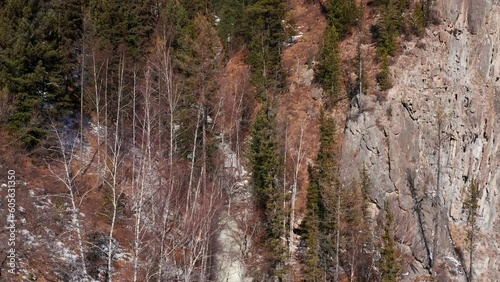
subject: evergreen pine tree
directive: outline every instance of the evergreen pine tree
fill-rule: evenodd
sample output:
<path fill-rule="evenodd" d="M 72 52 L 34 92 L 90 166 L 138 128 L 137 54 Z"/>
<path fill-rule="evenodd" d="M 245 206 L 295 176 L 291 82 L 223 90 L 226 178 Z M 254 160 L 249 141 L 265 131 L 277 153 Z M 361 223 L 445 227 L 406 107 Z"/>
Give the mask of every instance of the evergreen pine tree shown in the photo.
<path fill-rule="evenodd" d="M 352 280 L 356 280 L 369 281 L 369 276 L 371 265 L 371 253 L 369 249 L 371 244 L 371 231 L 369 219 L 367 215 L 367 203 L 364 198 L 362 187 L 354 178 L 346 189 L 342 189 L 340 194 L 341 200 L 341 221 L 339 225 L 341 237 L 341 246 L 342 250 L 341 263 L 344 269 Z"/>
<path fill-rule="evenodd" d="M 479 203 L 480 196 L 480 192 L 479 187 L 477 181 L 473 179 L 469 187 L 469 191 L 466 199 L 464 202 L 464 208 L 468 211 L 467 226 L 467 247 L 469 251 L 469 272 L 468 270 L 469 280 L 467 281 L 473 281 L 473 259 L 475 244 L 475 239 L 477 231 L 477 222 Z"/>
<path fill-rule="evenodd" d="M 393 86 L 391 78 L 390 65 L 389 59 L 387 53 L 383 53 L 379 56 L 381 56 L 381 69 L 378 75 L 377 76 L 377 82 L 379 83 L 380 89 L 384 91 L 389 89 Z"/>
<path fill-rule="evenodd" d="M 381 64 L 381 70 L 377 76 L 377 80 L 380 86 L 380 89 L 384 91 L 392 88 L 392 82 L 390 76 L 390 65 L 389 56 L 394 56 L 397 50 L 398 36 L 403 29 L 404 25 L 403 15 L 409 6 L 409 2 L 405 0 L 381 0 L 377 2 L 384 15 L 377 25 L 378 29 L 377 36 L 377 49 Z"/>
<path fill-rule="evenodd" d="M 370 219 L 370 215 L 368 213 L 368 204 L 370 200 L 371 182 L 365 163 L 363 163 L 360 173 L 360 178 L 361 182 L 360 183 L 361 187 L 361 191 L 363 198 L 363 211 L 364 217 L 368 220 Z"/>
<path fill-rule="evenodd" d="M 396 246 L 396 242 L 392 233 L 392 226 L 394 218 L 393 214 L 391 210 L 390 205 L 388 201 L 386 201 L 385 206 L 385 211 L 386 219 L 384 227 L 384 234 L 382 238 L 383 244 L 381 254 L 381 258 L 379 262 L 380 280 L 382 282 L 393 282 L 397 281 L 398 274 L 401 269 L 401 266 L 399 260 L 399 253 Z"/>
<path fill-rule="evenodd" d="M 369 204 L 371 200 L 370 191 L 371 193 L 371 183 L 370 176 L 365 165 L 364 162 L 360 171 L 360 190 L 362 199 L 361 201 L 362 217 L 363 217 L 361 230 L 360 231 L 361 239 L 359 243 L 362 245 L 361 261 L 358 265 L 358 274 L 362 279 L 364 281 L 371 281 L 373 277 L 372 276 L 372 264 L 374 257 L 374 242 L 373 235 L 374 231 L 372 225 L 372 215 L 369 209 Z"/>
<path fill-rule="evenodd" d="M 383 16 L 378 25 L 380 30 L 378 41 L 378 48 L 379 56 L 382 56 L 384 54 L 391 56 L 395 55 L 397 48 L 397 37 L 402 30 L 403 24 L 403 13 L 407 10 L 408 6 L 408 2 L 405 0 L 386 0 L 381 8 L 384 12 Z"/>
<path fill-rule="evenodd" d="M 349 32 L 350 28 L 356 25 L 360 16 L 360 11 L 356 4 L 356 1 L 352 0 L 328 0 L 328 20 L 330 26 L 335 26 L 340 38 L 344 38 Z"/>
<path fill-rule="evenodd" d="M 67 41 L 76 40 L 72 38 L 67 38 L 68 34 L 59 28 L 68 18 L 59 18 L 56 7 L 50 3 L 43 1 L 7 0 L 0 6 L 0 79 L 0 88 L 4 89 L 15 103 L 15 110 L 8 118 L 9 128 L 14 131 L 25 146 L 30 149 L 36 147 L 47 136 L 47 129 L 46 125 L 49 119 L 59 119 L 61 115 L 69 113 L 76 101 L 76 97 L 72 96 L 76 89 L 74 78 L 77 76 L 73 71 L 76 61 L 65 49 Z"/>
<path fill-rule="evenodd" d="M 153 30 L 154 22 L 155 17 L 151 15 L 152 1 L 146 1 L 134 0 L 130 1 L 108 0 L 90 0 L 90 8 L 94 27 L 104 48 L 116 50 L 120 47 L 127 47 L 133 57 L 137 60 L 143 54 L 149 38 Z"/>
<path fill-rule="evenodd" d="M 317 159 L 318 171 L 318 186 L 321 200 L 319 207 L 321 217 L 320 218 L 320 266 L 325 272 L 327 281 L 334 279 L 334 274 L 332 271 L 335 265 L 335 259 L 337 251 L 336 241 L 337 243 L 336 233 L 339 226 L 337 213 L 339 212 L 338 208 L 339 186 L 337 175 L 337 169 L 335 143 L 335 123 L 333 118 L 327 117 L 322 111 L 320 119 L 320 148 Z"/>
<path fill-rule="evenodd" d="M 416 2 L 413 16 L 415 23 L 414 22 L 415 28 L 415 33 L 418 35 L 422 35 L 424 32 L 425 28 L 427 25 L 427 21 L 425 11 L 424 12 L 425 9 L 421 2 Z"/>
<path fill-rule="evenodd" d="M 256 116 L 251 132 L 250 153 L 249 159 L 251 163 L 253 184 L 258 208 L 262 211 L 267 231 L 267 236 L 266 243 L 270 247 L 271 255 L 268 259 L 272 270 L 271 275 L 280 279 L 284 278 L 284 262 L 286 258 L 287 250 L 286 246 L 282 240 L 285 236 L 286 226 L 282 226 L 287 213 L 284 209 L 283 204 L 284 200 L 283 190 L 280 188 L 278 180 L 282 172 L 281 163 L 278 156 L 278 146 L 275 121 L 275 116 L 271 111 L 269 104 L 266 103 Z"/>
<path fill-rule="evenodd" d="M 265 107 L 255 117 L 251 133 L 250 154 L 250 161 L 252 165 L 252 179 L 257 198 L 257 203 L 261 209 L 265 208 L 270 200 L 271 191 L 277 187 L 276 179 L 278 163 L 277 154 L 278 145 L 275 139 L 274 118 L 269 108 Z"/>
<path fill-rule="evenodd" d="M 319 63 L 315 75 L 315 79 L 323 88 L 328 95 L 326 103 L 327 107 L 331 106 L 333 102 L 337 99 L 340 91 L 341 75 L 341 64 L 339 44 L 339 37 L 337 32 L 335 26 L 330 26 L 326 28 L 324 40 L 321 49 Z"/>
<path fill-rule="evenodd" d="M 252 68 L 252 78 L 253 82 L 257 87 L 259 92 L 263 94 L 264 100 L 269 95 L 268 91 L 272 91 L 283 87 L 285 77 L 281 62 L 281 49 L 284 38 L 284 26 L 282 22 L 284 20 L 286 3 L 282 0 L 256 0 L 255 2 L 247 6 L 244 12 L 244 18 L 241 28 L 249 48 L 248 60 Z"/>
<path fill-rule="evenodd" d="M 221 40 L 225 43 L 225 50 L 230 53 L 240 45 L 242 40 L 241 38 L 242 34 L 242 22 L 241 11 L 245 11 L 245 5 L 244 1 L 238 0 L 215 0 L 214 3 L 215 14 L 219 19 L 219 23 L 217 23 L 217 28 L 219 32 Z"/>
<path fill-rule="evenodd" d="M 320 205 L 321 198 L 318 181 L 317 170 L 314 166 L 308 166 L 309 178 L 309 186 L 307 192 L 306 215 L 303 227 L 305 232 L 303 237 L 307 248 L 304 260 L 304 281 L 316 282 L 323 281 L 322 276 L 323 271 L 320 265 L 320 244 L 319 240 L 320 234 L 319 235 L 320 215 Z"/>

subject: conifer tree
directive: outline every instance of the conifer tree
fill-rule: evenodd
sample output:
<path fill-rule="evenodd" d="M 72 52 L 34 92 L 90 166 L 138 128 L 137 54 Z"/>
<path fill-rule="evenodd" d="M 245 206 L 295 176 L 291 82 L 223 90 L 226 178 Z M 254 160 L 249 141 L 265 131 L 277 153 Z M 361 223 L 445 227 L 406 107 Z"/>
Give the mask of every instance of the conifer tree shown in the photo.
<path fill-rule="evenodd" d="M 363 211 L 364 217 L 368 220 L 370 219 L 370 215 L 368 213 L 368 204 L 370 200 L 371 180 L 365 164 L 364 162 L 360 171 L 360 179 L 361 191 L 363 198 Z"/>
<path fill-rule="evenodd" d="M 265 208 L 270 200 L 270 195 L 277 185 L 276 181 L 276 177 L 278 173 L 277 169 L 279 165 L 277 157 L 278 144 L 275 138 L 275 124 L 274 117 L 269 108 L 266 106 L 262 109 L 261 109 L 255 118 L 251 132 L 250 155 L 250 159 L 252 166 L 252 175 L 253 183 L 257 198 L 260 208 Z"/>
<path fill-rule="evenodd" d="M 380 88 L 380 89 L 384 91 L 389 89 L 393 86 L 391 78 L 390 65 L 389 59 L 387 53 L 383 53 L 379 56 L 381 56 L 381 69 L 378 75 L 377 76 L 377 80 L 379 84 Z"/>
<path fill-rule="evenodd" d="M 332 271 L 336 263 L 335 258 L 338 251 L 337 245 L 338 241 L 337 234 L 339 226 L 338 217 L 339 185 L 337 175 L 337 169 L 335 143 L 335 123 L 333 118 L 327 117 L 322 111 L 320 119 L 320 148 L 317 158 L 317 179 L 320 199 L 319 204 L 319 211 L 320 219 L 319 228 L 320 232 L 319 237 L 319 249 L 320 247 L 319 259 L 320 267 L 326 275 L 325 278 L 328 280 L 334 279 L 334 274 Z"/>
<path fill-rule="evenodd" d="M 407 10 L 408 6 L 408 1 L 404 0 L 386 0 L 382 2 L 381 8 L 384 13 L 379 25 L 380 32 L 378 40 L 378 48 L 379 56 L 382 56 L 384 53 L 390 56 L 394 56 L 397 48 L 397 37 L 401 31 L 403 26 L 403 13 Z"/>
<path fill-rule="evenodd" d="M 74 78 L 76 73 L 71 73 L 71 66 L 75 66 L 76 61 L 71 59 L 64 49 L 66 40 L 74 40 L 70 38 L 65 38 L 64 30 L 57 28 L 64 19 L 59 18 L 53 5 L 44 1 L 7 0 L 3 2 L 0 7 L 0 85 L 16 103 L 15 110 L 8 118 L 9 128 L 13 130 L 27 148 L 33 148 L 46 138 L 48 132 L 46 125 L 49 119 L 58 119 L 61 115 L 69 113 L 73 107 L 76 99 L 73 95 L 76 88 Z"/>
<path fill-rule="evenodd" d="M 420 4 L 423 6 L 422 8 L 425 18 L 425 26 L 427 26 L 431 23 L 432 19 L 432 8 L 433 0 L 420 0 L 424 3 Z"/>
<path fill-rule="evenodd" d="M 320 246 L 319 237 L 320 213 L 321 197 L 319 189 L 317 170 L 314 166 L 308 166 L 309 178 L 309 186 L 307 192 L 306 215 L 304 222 L 304 238 L 307 249 L 305 258 L 304 259 L 304 280 L 314 282 L 319 281 L 323 281 L 322 277 L 323 271 L 320 265 Z"/>
<path fill-rule="evenodd" d="M 341 200 L 341 221 L 339 225 L 341 237 L 341 247 L 343 251 L 341 264 L 349 276 L 351 281 L 361 280 L 364 281 L 370 281 L 371 255 L 370 247 L 371 243 L 371 231 L 369 217 L 367 214 L 367 203 L 363 194 L 362 187 L 354 178 L 346 189 L 342 189 L 340 194 Z"/>
<path fill-rule="evenodd" d="M 241 16 L 241 11 L 245 11 L 245 1 L 237 0 L 215 0 L 214 3 L 215 16 L 219 17 L 219 22 L 216 24 L 221 38 L 225 45 L 225 50 L 230 52 L 231 54 L 233 49 L 237 48 L 241 43 L 242 30 L 242 26 L 243 20 Z"/>
<path fill-rule="evenodd" d="M 415 5 L 413 17 L 414 17 L 415 24 L 415 33 L 418 35 L 422 35 L 427 25 L 427 21 L 426 16 L 424 5 L 420 2 L 417 2 Z"/>
<path fill-rule="evenodd" d="M 384 91 L 392 88 L 392 82 L 390 76 L 390 65 L 389 56 L 394 56 L 397 50 L 398 36 L 403 29 L 404 23 L 403 17 L 404 13 L 408 8 L 409 2 L 405 0 L 385 0 L 377 2 L 383 12 L 383 16 L 377 25 L 378 27 L 377 49 L 381 64 L 381 70 L 377 76 L 377 80 L 380 86 L 380 89 Z"/>
<path fill-rule="evenodd" d="M 360 12 L 354 0 L 328 0 L 328 20 L 330 26 L 335 26 L 340 37 L 340 38 L 344 38 L 349 32 L 350 28 L 354 26 L 358 21 L 360 16 Z"/>
<path fill-rule="evenodd" d="M 469 191 L 466 199 L 464 202 L 464 206 L 468 213 L 467 224 L 467 241 L 469 252 L 469 274 L 468 280 L 469 282 L 473 281 L 473 259 L 475 246 L 475 242 L 477 230 L 477 222 L 479 203 L 480 196 L 480 192 L 479 187 L 476 180 L 473 178 L 469 187 Z"/>
<path fill-rule="evenodd" d="M 272 270 L 271 275 L 280 279 L 284 278 L 284 262 L 286 258 L 287 249 L 282 239 L 286 236 L 286 228 L 283 223 L 287 214 L 282 204 L 285 199 L 278 180 L 282 173 L 281 162 L 278 156 L 278 146 L 275 120 L 275 116 L 271 111 L 270 105 L 266 103 L 256 116 L 251 132 L 251 140 L 249 149 L 250 153 L 250 159 L 252 170 L 252 177 L 257 204 L 257 207 L 262 211 L 267 231 L 267 236 L 266 243 L 270 247 L 271 255 L 268 259 Z"/>
<path fill-rule="evenodd" d="M 341 75 L 341 64 L 339 44 L 339 37 L 335 26 L 330 26 L 326 28 L 324 40 L 321 49 L 319 63 L 315 75 L 315 79 L 323 88 L 327 94 L 327 99 L 326 103 L 327 107 L 333 106 L 331 105 L 338 97 L 340 91 Z"/>
<path fill-rule="evenodd" d="M 401 270 L 401 267 L 399 259 L 399 253 L 396 246 L 396 242 L 392 233 L 392 227 L 394 216 L 391 210 L 390 205 L 388 201 L 386 201 L 385 206 L 385 212 L 386 220 L 384 226 L 384 234 L 382 238 L 382 242 L 383 244 L 381 254 L 381 258 L 379 262 L 380 280 L 382 282 L 393 282 L 397 281 L 399 271 Z"/>
<path fill-rule="evenodd" d="M 286 3 L 282 0 L 256 0 L 255 2 L 247 6 L 244 12 L 244 16 L 242 27 L 241 27 L 247 42 L 249 51 L 248 60 L 252 68 L 252 74 L 253 82 L 257 87 L 264 97 L 268 96 L 268 91 L 278 89 L 283 87 L 285 77 L 281 62 L 281 49 L 284 38 L 284 26 L 282 22 L 284 20 Z"/>
<path fill-rule="evenodd" d="M 90 8 L 92 12 L 92 18 L 95 29 L 104 47 L 116 50 L 120 47 L 127 47 L 134 59 L 139 58 L 145 50 L 146 44 L 153 30 L 154 22 L 154 18 L 151 14 L 152 1 L 141 1 L 135 0 L 131 1 L 107 0 L 90 0 Z"/>
<path fill-rule="evenodd" d="M 320 148 L 316 160 L 315 166 L 309 167 L 310 182 L 308 190 L 306 218 L 304 222 L 304 237 L 307 249 L 304 261 L 304 271 L 306 275 L 305 281 L 320 281 L 329 280 L 333 278 L 331 271 L 334 264 L 333 258 L 336 250 L 335 243 L 335 231 L 337 226 L 335 212 L 336 208 L 337 184 L 336 171 L 334 134 L 335 126 L 333 119 L 325 117 L 325 113 L 322 110 L 320 118 Z"/>
<path fill-rule="evenodd" d="M 362 203 L 361 205 L 363 217 L 362 226 L 362 240 L 359 241 L 362 246 L 363 254 L 362 253 L 361 263 L 357 266 L 359 267 L 358 272 L 364 281 L 369 281 L 373 278 L 372 276 L 372 272 L 374 257 L 375 246 L 374 245 L 374 231 L 372 225 L 372 214 L 370 213 L 369 206 L 371 199 L 370 193 L 372 188 L 371 184 L 372 186 L 369 173 L 364 162 L 360 171 L 360 187 L 362 199 Z"/>

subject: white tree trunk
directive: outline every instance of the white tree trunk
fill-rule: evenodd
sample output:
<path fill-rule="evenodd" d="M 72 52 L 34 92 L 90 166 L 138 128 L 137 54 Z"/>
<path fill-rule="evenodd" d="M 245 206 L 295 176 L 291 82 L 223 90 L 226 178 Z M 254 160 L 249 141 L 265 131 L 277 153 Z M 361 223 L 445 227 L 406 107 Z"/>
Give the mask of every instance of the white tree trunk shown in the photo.
<path fill-rule="evenodd" d="M 123 188 L 118 187 L 119 169 L 121 166 L 121 148 L 122 144 L 120 132 L 121 128 L 120 126 L 122 106 L 122 101 L 124 86 L 125 57 L 123 55 L 120 59 L 119 67 L 117 107 L 116 106 L 117 112 L 113 141 L 113 146 L 111 149 L 111 164 L 107 164 L 107 170 L 112 181 L 106 180 L 112 194 L 112 207 L 111 224 L 109 232 L 108 247 L 108 258 L 107 262 L 108 280 L 110 282 L 113 280 L 113 274 L 112 267 L 114 247 L 113 246 L 114 237 L 113 235 L 115 227 L 118 208 L 118 202 L 120 197 L 123 192 Z"/>
<path fill-rule="evenodd" d="M 90 165 L 91 163 L 85 165 L 81 164 L 78 170 L 74 171 L 73 165 L 76 138 L 73 139 L 71 146 L 68 151 L 65 141 L 65 137 L 61 136 L 55 125 L 51 125 L 56 135 L 58 144 L 57 152 L 62 155 L 62 160 L 58 162 L 61 163 L 63 168 L 61 174 L 54 171 L 51 164 L 47 163 L 48 169 L 54 177 L 63 183 L 69 193 L 69 199 L 71 204 L 72 212 L 71 210 L 72 223 L 74 226 L 74 230 L 77 236 L 78 252 L 81 262 L 80 270 L 82 274 L 82 281 L 88 281 L 89 277 L 86 264 L 85 255 L 85 251 L 83 243 L 83 227 L 81 223 L 79 208 L 78 207 L 75 193 L 77 188 L 75 185 L 76 178 L 82 175 Z"/>
<path fill-rule="evenodd" d="M 294 250 L 294 241 L 293 230 L 295 218 L 295 206 L 297 194 L 298 184 L 298 178 L 301 167 L 305 154 L 303 150 L 303 140 L 305 129 L 307 125 L 307 118 L 302 123 L 298 149 L 296 158 L 295 163 L 295 168 L 294 172 L 293 181 L 291 201 L 291 206 L 289 228 L 289 254 L 291 258 Z"/>

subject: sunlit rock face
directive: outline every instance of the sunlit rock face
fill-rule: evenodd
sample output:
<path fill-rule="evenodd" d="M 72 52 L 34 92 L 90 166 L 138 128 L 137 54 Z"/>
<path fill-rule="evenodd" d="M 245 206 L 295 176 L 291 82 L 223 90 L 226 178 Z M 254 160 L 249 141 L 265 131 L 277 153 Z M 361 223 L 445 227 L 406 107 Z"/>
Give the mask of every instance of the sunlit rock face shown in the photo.
<path fill-rule="evenodd" d="M 437 0 L 434 5 L 437 25 L 430 26 L 423 38 L 401 43 L 402 54 L 395 59 L 392 68 L 394 87 L 388 91 L 386 99 L 368 95 L 357 97 L 346 124 L 342 156 L 343 178 L 349 179 L 356 175 L 363 162 L 370 173 L 373 185 L 371 195 L 375 210 L 380 211 L 387 199 L 396 215 L 395 233 L 408 266 L 402 272 L 403 281 L 411 281 L 420 276 L 428 275 L 432 259 L 435 271 L 445 281 L 464 281 L 469 265 L 469 252 L 465 245 L 467 216 L 463 203 L 467 196 L 468 187 L 474 178 L 478 181 L 481 191 L 478 225 L 479 230 L 473 260 L 473 274 L 476 281 L 500 281 L 500 223 L 498 219 L 500 180 L 500 0 Z"/>

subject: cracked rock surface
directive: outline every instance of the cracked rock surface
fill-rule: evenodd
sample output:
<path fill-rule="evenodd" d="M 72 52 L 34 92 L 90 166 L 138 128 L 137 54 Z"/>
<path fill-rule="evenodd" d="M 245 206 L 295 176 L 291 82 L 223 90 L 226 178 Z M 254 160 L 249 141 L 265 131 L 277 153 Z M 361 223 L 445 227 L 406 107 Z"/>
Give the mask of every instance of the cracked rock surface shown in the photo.
<path fill-rule="evenodd" d="M 389 200 L 396 216 L 395 225 L 395 234 L 408 265 L 403 274 L 405 281 L 412 281 L 417 277 L 429 274 L 430 261 L 434 260 L 439 275 L 446 281 L 464 281 L 468 265 L 468 251 L 464 245 L 467 214 L 463 207 L 466 191 L 473 179 L 477 179 L 481 190 L 479 214 L 479 231 L 474 258 L 474 276 L 476 281 L 500 281 L 500 223 L 498 219 L 500 180 L 500 0 L 440 0 L 434 4 L 442 23 L 427 29 L 424 37 L 412 42 L 402 42 L 403 52 L 396 60 L 392 67 L 394 87 L 388 91 L 386 100 L 378 101 L 370 95 L 358 98 L 359 104 L 351 109 L 346 126 L 342 153 L 343 179 L 349 179 L 357 175 L 362 163 L 366 165 L 372 180 L 371 198 L 379 211 L 383 208 L 385 201 Z M 437 214 L 439 219 L 437 233 L 433 225 Z"/>

